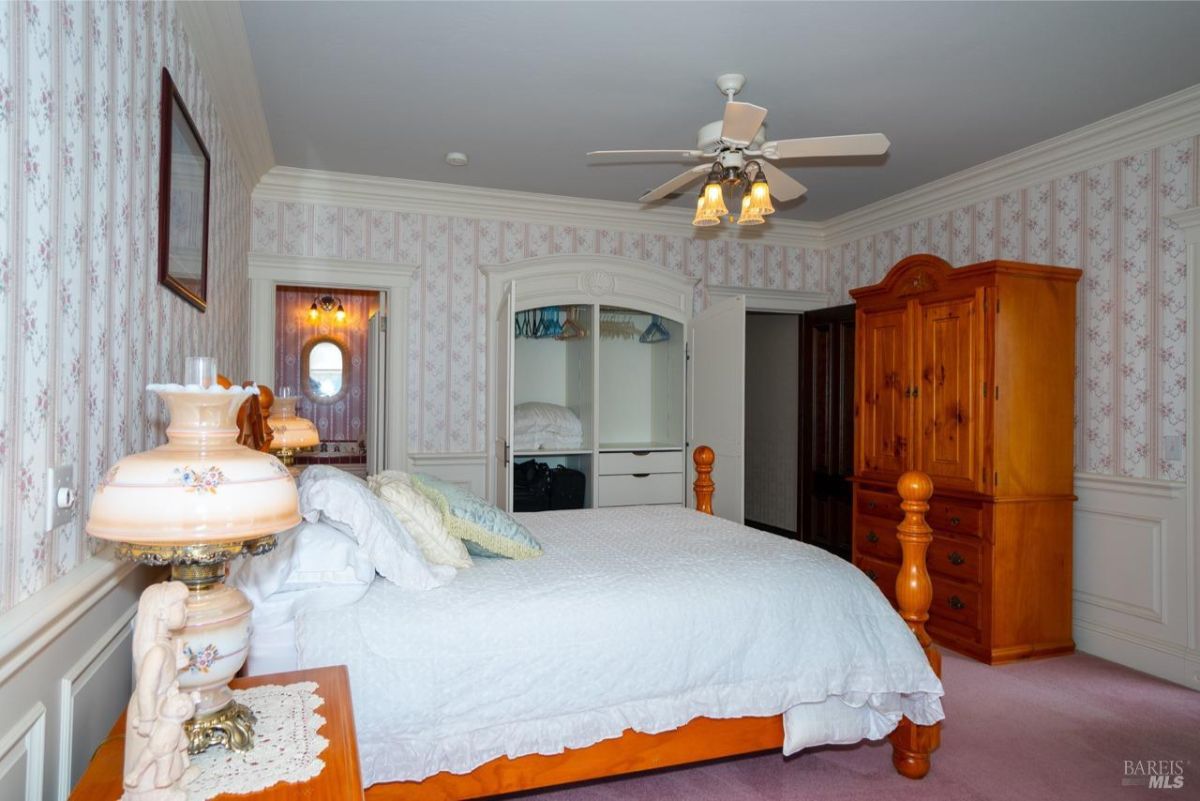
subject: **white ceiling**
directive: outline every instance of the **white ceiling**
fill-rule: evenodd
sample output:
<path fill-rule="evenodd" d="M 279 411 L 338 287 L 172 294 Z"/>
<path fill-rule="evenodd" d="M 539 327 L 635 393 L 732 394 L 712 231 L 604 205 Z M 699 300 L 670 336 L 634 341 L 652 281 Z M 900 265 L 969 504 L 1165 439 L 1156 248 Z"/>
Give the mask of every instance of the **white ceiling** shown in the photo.
<path fill-rule="evenodd" d="M 893 143 L 888 157 L 840 166 L 797 163 L 783 166 L 809 187 L 809 196 L 780 209 L 781 217 L 820 221 L 1200 82 L 1200 3 L 402 2 L 242 2 L 244 20 L 277 162 L 281 165 L 611 200 L 630 200 L 682 170 L 684 164 L 595 165 L 584 154 L 592 149 L 693 147 L 699 125 L 721 118 L 723 100 L 712 82 L 720 72 L 744 72 L 749 82 L 738 98 L 768 107 L 769 138 L 884 131 Z M 469 153 L 469 167 L 450 167 L 442 158 L 451 149 Z M 691 190 L 675 204 L 693 205 Z"/>

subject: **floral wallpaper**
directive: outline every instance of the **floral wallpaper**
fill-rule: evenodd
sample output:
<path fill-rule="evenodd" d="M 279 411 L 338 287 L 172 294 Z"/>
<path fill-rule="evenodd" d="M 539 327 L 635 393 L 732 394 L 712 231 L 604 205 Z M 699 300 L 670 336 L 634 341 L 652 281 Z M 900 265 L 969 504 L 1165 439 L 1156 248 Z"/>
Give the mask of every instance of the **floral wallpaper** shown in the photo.
<path fill-rule="evenodd" d="M 89 553 L 82 522 L 99 475 L 122 456 L 162 442 L 166 410 L 143 390 L 148 382 L 180 379 L 185 354 L 214 354 L 222 371 L 240 377 L 248 367 L 247 297 L 250 199 L 172 4 L 10 2 L 0 6 L 0 483 L 0 612 L 13 606 L 80 563 Z M 157 229 L 160 73 L 165 64 L 171 71 L 212 155 L 208 311 L 203 315 L 157 284 Z M 73 463 L 82 502 L 74 521 L 50 532 L 44 529 L 46 468 Z"/>
<path fill-rule="evenodd" d="M 925 218 L 830 248 L 829 279 L 836 298 L 848 301 L 848 288 L 877 282 L 896 261 L 917 252 L 932 252 L 958 266 L 995 258 L 1079 267 L 1085 271 L 1079 286 L 1075 416 L 1076 470 L 1095 474 L 1182 481 L 1185 477 L 1187 311 L 1185 246 L 1179 230 L 1166 216 L 1200 201 L 1196 167 L 1200 136 L 1173 142 L 941 214 Z"/>
<path fill-rule="evenodd" d="M 486 450 L 486 280 L 479 266 L 563 253 L 609 254 L 644 261 L 649 266 L 701 278 L 695 302 L 701 307 L 705 301 L 703 287 L 712 284 L 803 290 L 825 290 L 825 275 L 822 251 L 612 230 L 426 215 L 255 199 L 253 203 L 252 246 L 255 253 L 363 260 L 420 266 L 419 279 L 410 294 L 408 380 L 409 449 L 414 452 L 477 452 Z"/>
<path fill-rule="evenodd" d="M 286 387 L 299 397 L 296 414 L 314 422 L 322 441 L 359 441 L 366 435 L 367 349 L 367 323 L 370 316 L 378 310 L 378 293 L 355 290 L 280 287 L 276 292 L 275 376 L 277 392 Z M 314 336 L 330 336 L 346 348 L 349 360 L 346 394 L 331 405 L 314 403 L 303 393 L 301 383 L 302 352 L 307 342 Z M 315 295 L 334 294 L 341 301 L 346 312 L 346 319 L 339 324 L 332 313 L 321 311 L 315 324 L 308 316 Z"/>
<path fill-rule="evenodd" d="M 607 230 L 420 215 L 254 199 L 251 247 L 258 253 L 369 260 L 421 266 L 419 284 L 412 293 L 409 313 L 409 446 L 415 452 L 465 452 L 486 450 L 485 282 L 478 266 L 558 253 L 606 253 L 646 261 L 649 265 L 701 278 L 696 305 L 704 304 L 703 287 L 709 284 L 830 291 L 832 304 L 849 302 L 848 289 L 877 282 L 895 262 L 913 253 L 932 252 L 959 266 L 994 258 L 1083 267 L 1085 274 L 1079 286 L 1076 397 L 1076 465 L 1080 472 L 1183 481 L 1186 408 L 1186 255 L 1181 235 L 1166 215 L 1199 201 L 1195 166 L 1200 140 L 1196 136 L 1114 161 L 818 251 Z"/>

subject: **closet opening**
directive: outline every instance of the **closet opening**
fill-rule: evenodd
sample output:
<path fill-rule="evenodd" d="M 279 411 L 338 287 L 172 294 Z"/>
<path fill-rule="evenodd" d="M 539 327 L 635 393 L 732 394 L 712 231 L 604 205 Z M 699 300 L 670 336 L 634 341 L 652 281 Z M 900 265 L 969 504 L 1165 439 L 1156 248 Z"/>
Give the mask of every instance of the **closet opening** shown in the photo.
<path fill-rule="evenodd" d="M 294 403 L 294 416 L 310 421 L 315 426 L 319 442 L 298 449 L 294 456 L 294 472 L 315 464 L 327 464 L 365 478 L 368 472 L 369 454 L 381 448 L 383 407 L 378 399 L 383 387 L 383 344 L 380 313 L 384 293 L 374 290 L 309 286 L 277 286 L 275 290 L 275 390 L 277 401 L 272 413 Z"/>

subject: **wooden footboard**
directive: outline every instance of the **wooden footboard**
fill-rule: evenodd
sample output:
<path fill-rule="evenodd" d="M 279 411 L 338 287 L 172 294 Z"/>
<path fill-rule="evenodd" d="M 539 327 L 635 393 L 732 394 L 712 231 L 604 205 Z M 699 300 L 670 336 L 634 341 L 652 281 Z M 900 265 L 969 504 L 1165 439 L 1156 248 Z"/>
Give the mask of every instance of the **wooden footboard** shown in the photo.
<path fill-rule="evenodd" d="M 392 799 L 406 801 L 479 798 L 766 751 L 778 751 L 784 742 L 782 716 L 723 719 L 698 718 L 672 731 L 649 735 L 628 729 L 621 736 L 579 749 L 567 749 L 556 755 L 527 755 L 512 759 L 501 756 L 465 775 L 443 772 L 419 782 L 397 782 L 371 785 L 365 796 L 373 801 Z M 906 518 L 897 528 L 904 558 L 896 585 L 899 610 L 923 648 L 935 672 L 940 676 L 940 656 L 924 628 L 932 598 L 932 587 L 925 560 L 932 533 L 924 518 L 933 484 L 924 473 L 912 472 L 904 474 L 898 485 Z M 930 755 L 939 746 L 940 726 L 919 726 L 905 718 L 890 737 L 893 747 L 893 762 L 899 774 L 912 779 L 923 778 L 930 769 Z M 692 454 L 697 476 L 693 486 L 697 510 L 711 514 L 714 483 L 711 479 L 714 454 L 711 448 L 699 445 Z"/>

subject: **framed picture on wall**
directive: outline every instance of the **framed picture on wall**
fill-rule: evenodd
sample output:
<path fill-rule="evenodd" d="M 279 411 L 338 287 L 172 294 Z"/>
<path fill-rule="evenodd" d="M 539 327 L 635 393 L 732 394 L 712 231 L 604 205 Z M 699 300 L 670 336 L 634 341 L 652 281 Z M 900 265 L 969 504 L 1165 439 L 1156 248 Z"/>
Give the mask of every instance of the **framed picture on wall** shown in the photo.
<path fill-rule="evenodd" d="M 204 313 L 206 308 L 208 267 L 207 250 L 209 205 L 210 157 L 197 128 L 168 70 L 164 67 L 162 71 L 158 253 L 159 282 Z"/>

